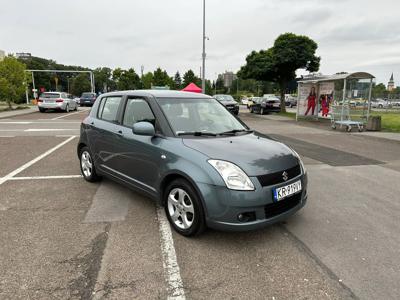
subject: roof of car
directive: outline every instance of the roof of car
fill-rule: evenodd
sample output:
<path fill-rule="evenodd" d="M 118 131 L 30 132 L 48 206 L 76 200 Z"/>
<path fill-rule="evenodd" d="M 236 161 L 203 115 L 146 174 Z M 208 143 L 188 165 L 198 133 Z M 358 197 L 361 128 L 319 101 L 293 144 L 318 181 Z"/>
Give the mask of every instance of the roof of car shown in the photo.
<path fill-rule="evenodd" d="M 198 93 L 180 91 L 170 90 L 128 90 L 126 91 L 118 91 L 106 93 L 101 95 L 102 96 L 124 95 L 141 96 L 152 96 L 158 98 L 199 98 L 197 99 L 204 98 L 213 98 L 209 96 L 204 94 Z"/>

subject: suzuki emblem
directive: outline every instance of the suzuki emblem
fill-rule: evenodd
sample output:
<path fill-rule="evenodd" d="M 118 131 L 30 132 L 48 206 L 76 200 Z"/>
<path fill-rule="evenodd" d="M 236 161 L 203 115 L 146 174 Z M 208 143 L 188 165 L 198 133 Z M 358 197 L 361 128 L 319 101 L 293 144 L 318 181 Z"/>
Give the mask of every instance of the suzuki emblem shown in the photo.
<path fill-rule="evenodd" d="M 282 177 L 284 181 L 287 181 L 289 177 L 288 178 L 288 174 L 285 170 L 282 174 Z"/>

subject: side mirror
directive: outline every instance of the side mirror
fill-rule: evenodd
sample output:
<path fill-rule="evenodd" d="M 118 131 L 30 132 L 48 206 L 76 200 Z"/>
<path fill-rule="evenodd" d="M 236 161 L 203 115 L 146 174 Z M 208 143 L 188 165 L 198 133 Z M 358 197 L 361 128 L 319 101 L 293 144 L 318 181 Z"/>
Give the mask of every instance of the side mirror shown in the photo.
<path fill-rule="evenodd" d="M 138 122 L 134 124 L 132 129 L 133 133 L 137 135 L 150 136 L 154 136 L 155 134 L 155 130 L 154 126 L 150 122 L 142 121 L 143 122 Z"/>

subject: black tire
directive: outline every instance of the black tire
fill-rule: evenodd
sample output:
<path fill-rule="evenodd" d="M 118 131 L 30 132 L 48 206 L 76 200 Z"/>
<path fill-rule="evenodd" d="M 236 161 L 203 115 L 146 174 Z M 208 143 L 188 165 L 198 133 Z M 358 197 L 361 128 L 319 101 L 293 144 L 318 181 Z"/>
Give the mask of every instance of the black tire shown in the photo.
<path fill-rule="evenodd" d="M 101 180 L 101 176 L 98 175 L 96 171 L 94 163 L 92 157 L 93 157 L 88 147 L 84 146 L 85 147 L 82 147 L 79 154 L 80 166 L 81 173 L 84 179 L 89 182 L 96 182 L 100 180 Z M 83 167 L 82 158 L 84 153 L 87 153 L 89 156 L 92 164 L 92 168 L 89 176 L 84 172 Z"/>
<path fill-rule="evenodd" d="M 65 110 L 66 113 L 69 113 L 70 109 L 69 111 L 69 106 L 67 103 Z"/>
<path fill-rule="evenodd" d="M 254 109 L 252 105 L 250 111 L 252 113 L 254 113 Z"/>
<path fill-rule="evenodd" d="M 264 115 L 265 113 L 264 108 L 261 107 L 260 110 L 260 115 Z"/>
<path fill-rule="evenodd" d="M 46 112 L 46 109 L 41 107 L 39 107 L 39 111 L 42 113 Z"/>
<path fill-rule="evenodd" d="M 187 180 L 183 179 L 176 179 L 169 184 L 164 191 L 164 204 L 165 212 L 170 223 L 174 230 L 180 234 L 187 237 L 191 236 L 200 235 L 206 228 L 204 210 L 200 199 L 196 191 L 193 187 Z M 184 229 L 177 226 L 172 219 L 168 207 L 168 197 L 171 191 L 177 188 L 184 190 L 189 196 L 194 208 L 193 223 L 188 229 Z"/>

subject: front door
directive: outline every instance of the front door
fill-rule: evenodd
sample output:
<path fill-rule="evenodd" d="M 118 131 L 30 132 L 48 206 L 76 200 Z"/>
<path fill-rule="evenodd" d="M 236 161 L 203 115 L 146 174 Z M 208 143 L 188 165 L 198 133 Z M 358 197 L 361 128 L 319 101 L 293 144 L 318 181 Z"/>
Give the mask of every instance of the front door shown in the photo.
<path fill-rule="evenodd" d="M 126 178 L 133 185 L 148 192 L 155 193 L 156 189 L 155 182 L 156 184 L 159 174 L 159 166 L 161 162 L 160 137 L 144 136 L 133 134 L 132 128 L 134 123 L 146 121 L 151 123 L 156 127 L 156 119 L 149 105 L 145 99 L 136 97 L 127 99 L 122 122 L 120 128 L 121 134 L 119 143 L 117 145 L 119 153 L 119 170 Z"/>

